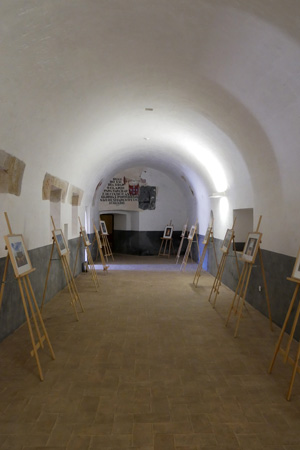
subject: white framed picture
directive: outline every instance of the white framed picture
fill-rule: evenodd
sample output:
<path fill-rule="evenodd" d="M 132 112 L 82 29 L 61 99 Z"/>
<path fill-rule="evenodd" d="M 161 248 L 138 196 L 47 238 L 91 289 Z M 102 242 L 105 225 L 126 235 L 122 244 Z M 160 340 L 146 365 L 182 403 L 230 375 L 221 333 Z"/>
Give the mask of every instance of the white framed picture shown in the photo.
<path fill-rule="evenodd" d="M 17 235 L 13 234 L 14 235 L 8 235 L 4 237 L 9 254 L 10 258 L 14 271 L 15 275 L 17 278 L 24 275 L 29 272 L 33 270 L 31 263 L 24 241 L 22 234 Z"/>
<path fill-rule="evenodd" d="M 259 246 L 261 241 L 262 233 L 257 232 L 253 232 L 248 234 L 247 240 L 244 247 L 243 252 L 241 259 L 246 262 L 253 263 L 255 262 L 255 260 Z"/>
<path fill-rule="evenodd" d="M 65 240 L 63 233 L 61 229 L 54 229 L 52 232 L 57 248 L 60 255 L 60 256 L 64 255 L 68 253 L 68 247 Z"/>

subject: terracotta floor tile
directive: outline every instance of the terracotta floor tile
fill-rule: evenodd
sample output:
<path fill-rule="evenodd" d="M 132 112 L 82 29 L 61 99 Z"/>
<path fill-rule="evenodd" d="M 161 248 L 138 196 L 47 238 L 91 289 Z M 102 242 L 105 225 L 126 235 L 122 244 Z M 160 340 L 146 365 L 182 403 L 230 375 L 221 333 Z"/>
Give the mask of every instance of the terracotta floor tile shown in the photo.
<path fill-rule="evenodd" d="M 228 328 L 224 326 L 233 292 L 222 285 L 215 310 L 207 300 L 213 281 L 211 276 L 202 271 L 198 288 L 193 287 L 192 282 L 196 265 L 189 264 L 185 273 L 171 259 L 162 261 L 155 257 L 128 257 L 117 255 L 107 274 L 99 273 L 102 288 L 96 293 L 88 274 L 82 273 L 76 280 L 85 310 L 77 322 L 69 303 L 69 295 L 66 288 L 45 305 L 43 316 L 56 356 L 54 362 L 46 351 L 38 350 L 45 379 L 40 383 L 35 361 L 29 354 L 30 348 L 28 330 L 24 325 L 0 343 L 0 450 L 182 450 L 295 450 L 300 448 L 300 378 L 297 374 L 291 400 L 287 403 L 285 396 L 291 374 L 291 366 L 285 366 L 279 356 L 271 376 L 267 372 L 280 331 L 277 326 L 272 334 L 267 319 L 248 305 L 240 325 L 238 339 L 233 338 L 235 318 L 231 318 Z M 117 264 L 132 265 L 132 270 L 114 270 Z M 147 270 L 147 264 L 157 263 L 157 271 Z M 145 271 L 139 270 L 142 262 Z"/>

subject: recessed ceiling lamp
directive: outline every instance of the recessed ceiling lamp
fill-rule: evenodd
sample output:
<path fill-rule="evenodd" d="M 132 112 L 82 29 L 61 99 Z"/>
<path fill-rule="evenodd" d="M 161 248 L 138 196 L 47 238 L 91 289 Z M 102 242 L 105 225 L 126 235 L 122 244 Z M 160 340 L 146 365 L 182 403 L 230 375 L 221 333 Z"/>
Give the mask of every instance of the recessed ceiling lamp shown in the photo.
<path fill-rule="evenodd" d="M 144 141 L 145 139 L 146 141 L 151 139 L 149 138 L 151 137 L 144 137 Z"/>

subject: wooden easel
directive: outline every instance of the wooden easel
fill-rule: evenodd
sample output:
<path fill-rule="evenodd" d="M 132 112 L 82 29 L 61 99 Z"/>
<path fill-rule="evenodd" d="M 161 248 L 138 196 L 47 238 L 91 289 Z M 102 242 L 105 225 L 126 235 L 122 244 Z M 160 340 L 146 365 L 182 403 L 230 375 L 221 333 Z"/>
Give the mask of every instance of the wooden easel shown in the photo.
<path fill-rule="evenodd" d="M 217 259 L 215 246 L 213 232 L 213 220 L 212 218 L 212 223 L 207 229 L 206 234 L 203 241 L 204 245 L 200 259 L 199 263 L 196 270 L 193 282 L 193 284 L 197 287 L 199 279 L 201 275 L 202 268 L 206 254 L 208 247 L 211 241 L 213 247 L 215 259 L 217 267 L 219 267 L 219 265 Z"/>
<path fill-rule="evenodd" d="M 91 276 L 91 278 L 94 284 L 96 291 L 98 291 L 100 287 L 99 281 L 97 275 L 94 264 L 93 260 L 89 247 L 91 244 L 88 239 L 85 231 L 81 223 L 80 217 L 78 217 L 79 222 L 80 226 L 80 232 L 77 249 L 74 267 L 73 273 L 75 273 L 75 270 L 77 262 L 79 252 L 80 244 L 80 238 L 82 239 L 85 249 L 87 256 L 89 269 Z"/>
<path fill-rule="evenodd" d="M 287 400 L 290 400 L 291 395 L 294 382 L 296 374 L 296 372 L 300 372 L 299 360 L 300 358 L 300 342 L 299 342 L 297 351 L 295 359 L 294 359 L 289 356 L 291 344 L 294 336 L 295 330 L 299 320 L 300 310 L 300 299 L 298 302 L 298 306 L 295 315 L 290 335 L 288 341 L 287 346 L 285 349 L 281 347 L 281 344 L 287 324 L 291 314 L 293 307 L 295 301 L 299 290 L 300 284 L 300 280 L 290 277 L 286 278 L 292 282 L 296 283 L 294 293 L 289 307 L 287 312 L 281 332 L 277 343 L 275 349 L 274 355 L 269 368 L 268 373 L 271 374 L 278 352 L 282 353 L 284 357 L 284 363 L 288 362 L 293 366 L 293 370 L 289 385 L 288 391 L 286 397 Z"/>
<path fill-rule="evenodd" d="M 103 254 L 102 248 L 102 244 L 100 238 L 99 233 L 94 223 L 93 222 L 94 233 L 95 231 L 95 236 L 93 241 L 93 245 L 95 241 L 97 244 L 97 255 L 96 260 L 98 256 L 99 253 L 101 261 L 103 268 L 103 270 L 107 275 L 109 266 L 107 265 Z"/>
<path fill-rule="evenodd" d="M 161 238 L 161 243 L 160 248 L 158 253 L 158 257 L 163 256 L 161 257 L 167 256 L 169 259 L 170 255 L 172 248 L 174 253 L 174 251 L 172 235 L 171 236 L 167 236 L 163 235 Z M 172 227 L 172 220 L 170 220 L 170 224 L 166 226 L 168 227 Z M 164 233 L 165 235 L 165 230 Z"/>
<path fill-rule="evenodd" d="M 232 312 L 235 308 L 235 313 L 237 314 L 237 321 L 235 330 L 234 337 L 237 337 L 238 330 L 240 321 L 242 314 L 243 309 L 245 305 L 245 301 L 246 295 L 251 273 L 255 261 L 251 262 L 252 263 L 245 261 L 243 267 L 235 293 L 235 294 L 230 307 L 226 324 L 227 327 Z M 263 280 L 266 298 L 270 325 L 270 329 L 273 331 L 270 305 L 267 286 L 260 244 L 259 241 L 258 247 L 258 251 L 260 262 Z M 260 216 L 257 227 L 255 232 L 259 232 L 260 223 L 261 223 L 262 216 Z M 237 300 L 236 307 L 235 307 L 235 303 Z M 240 302 L 240 307 L 238 306 Z"/>
<path fill-rule="evenodd" d="M 59 257 L 62 264 L 63 269 L 67 285 L 71 300 L 71 304 L 74 310 L 75 315 L 77 320 L 79 320 L 76 304 L 79 303 L 80 309 L 81 307 L 81 312 L 85 312 L 84 311 L 74 277 L 71 270 L 68 258 L 69 250 L 67 247 L 67 253 L 62 254 L 58 244 L 54 237 L 55 231 L 57 231 L 54 221 L 51 215 L 51 220 L 53 225 L 52 238 L 52 245 L 46 278 L 45 283 L 42 301 L 40 309 L 42 313 L 44 303 L 50 271 L 54 248 L 56 246 Z"/>
<path fill-rule="evenodd" d="M 226 232 L 223 243 L 223 247 L 221 248 L 222 254 L 221 260 L 219 264 L 217 272 L 210 294 L 208 301 L 210 302 L 213 294 L 214 294 L 213 307 L 215 309 L 216 300 L 219 293 L 220 285 L 221 287 L 222 278 L 227 258 L 232 243 L 233 249 L 234 255 L 236 262 L 238 277 L 240 274 L 237 257 L 235 244 L 234 225 L 235 227 L 236 218 L 235 218 L 231 229 Z M 226 237 L 229 232 L 229 240 L 225 244 Z"/>
<path fill-rule="evenodd" d="M 192 237 L 190 237 L 191 230 L 187 238 L 188 240 L 188 242 L 184 257 L 181 265 L 180 270 L 183 271 L 185 270 L 188 260 L 188 259 L 190 255 L 192 262 L 193 260 L 191 254 L 192 244 L 195 243 L 197 244 L 198 252 L 199 255 L 199 245 L 197 233 L 197 227 L 198 223 L 196 221 L 196 224 L 194 226 L 194 232 Z"/>
<path fill-rule="evenodd" d="M 108 258 L 110 255 L 113 261 L 114 261 L 113 253 L 112 252 L 108 239 L 108 235 L 104 233 L 103 232 L 101 225 L 100 223 L 100 235 L 104 252 L 104 256 L 107 262 L 108 262 Z M 101 223 L 101 220 L 100 221 Z"/>
<path fill-rule="evenodd" d="M 37 364 L 39 375 L 41 382 L 44 379 L 39 359 L 38 352 L 40 348 L 44 349 L 44 342 L 46 341 L 48 345 L 52 359 L 55 360 L 55 355 L 44 324 L 31 284 L 29 277 L 29 274 L 36 270 L 33 268 L 19 276 L 15 271 L 15 275 L 18 283 L 29 332 L 32 345 L 32 349 L 30 353 L 33 358 L 34 355 Z M 2 283 L 0 294 L 0 306 L 1 308 L 2 300 L 10 256 L 8 251 L 6 259 L 5 268 Z M 6 212 L 4 212 L 10 236 L 13 235 L 9 220 Z M 32 318 L 33 325 L 30 323 Z"/>
<path fill-rule="evenodd" d="M 181 239 L 179 247 L 177 252 L 176 259 L 176 264 L 178 263 L 180 256 L 184 240 L 185 240 L 187 231 L 188 220 L 187 220 L 183 228 L 181 235 Z"/>

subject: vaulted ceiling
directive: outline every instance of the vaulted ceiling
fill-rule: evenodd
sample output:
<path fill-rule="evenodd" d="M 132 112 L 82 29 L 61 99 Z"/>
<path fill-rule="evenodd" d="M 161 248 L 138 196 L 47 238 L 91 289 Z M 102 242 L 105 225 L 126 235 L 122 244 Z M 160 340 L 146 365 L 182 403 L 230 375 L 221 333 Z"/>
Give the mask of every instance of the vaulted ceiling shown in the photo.
<path fill-rule="evenodd" d="M 29 184 L 40 172 L 40 182 L 46 172 L 53 173 L 84 190 L 86 203 L 91 203 L 98 181 L 108 181 L 109 177 L 124 168 L 145 164 L 170 174 L 180 180 L 187 178 L 197 191 L 197 178 L 206 185 L 207 193 L 227 191 L 232 207 L 251 207 L 266 210 L 269 199 L 276 197 L 279 205 L 288 205 L 298 179 L 299 157 L 300 61 L 300 0 L 125 0 L 2 0 L 0 6 L 1 27 L 0 36 L 1 71 L 0 96 L 0 148 L 17 156 L 27 164 L 23 182 Z M 269 223 L 274 220 L 272 213 L 267 213 Z M 271 207 L 279 212 L 277 204 Z"/>

